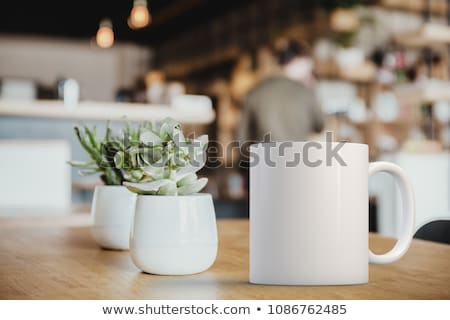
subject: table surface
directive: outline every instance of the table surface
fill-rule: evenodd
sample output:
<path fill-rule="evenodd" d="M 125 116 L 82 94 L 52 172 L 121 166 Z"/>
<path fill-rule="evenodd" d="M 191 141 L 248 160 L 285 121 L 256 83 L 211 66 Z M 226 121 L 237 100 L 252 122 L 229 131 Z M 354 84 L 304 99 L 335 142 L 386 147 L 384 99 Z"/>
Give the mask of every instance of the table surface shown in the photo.
<path fill-rule="evenodd" d="M 142 273 L 133 265 L 128 252 L 103 250 L 97 247 L 90 233 L 88 214 L 75 214 L 67 217 L 36 218 L 0 218 L 0 298 L 5 299 L 438 299 L 450 299 L 450 246 L 415 239 L 407 254 L 399 261 L 389 265 L 369 265 L 370 282 L 365 285 L 339 286 L 275 286 L 253 285 L 248 283 L 248 220 L 218 220 L 218 228 L 220 245 L 217 260 L 210 269 L 200 274 L 185 276 L 161 276 Z M 370 235 L 370 247 L 378 253 L 387 251 L 393 244 L 394 240 L 375 235 Z"/>

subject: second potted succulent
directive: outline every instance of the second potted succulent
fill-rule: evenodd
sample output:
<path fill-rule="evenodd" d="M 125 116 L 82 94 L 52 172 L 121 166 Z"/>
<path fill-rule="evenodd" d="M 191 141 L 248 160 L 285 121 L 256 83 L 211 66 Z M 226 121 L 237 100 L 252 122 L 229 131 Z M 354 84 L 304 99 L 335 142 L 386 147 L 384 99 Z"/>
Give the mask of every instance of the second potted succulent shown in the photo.
<path fill-rule="evenodd" d="M 139 144 L 139 132 L 142 128 L 134 129 L 127 125 L 120 135 L 114 134 L 107 124 L 106 132 L 102 140 L 97 137 L 95 127 L 91 129 L 86 126 L 82 128 L 74 127 L 75 133 L 80 143 L 91 159 L 90 161 L 84 162 L 73 161 L 69 162 L 72 166 L 81 168 L 79 172 L 81 175 L 100 174 L 100 178 L 105 185 L 96 186 L 91 208 L 92 228 L 92 235 L 95 241 L 104 249 L 123 250 L 129 250 L 129 237 L 132 218 L 134 214 L 136 195 L 122 185 L 123 181 L 139 181 L 142 177 L 138 171 L 129 171 L 121 168 L 117 168 L 114 161 L 114 156 L 119 152 L 123 152 Z"/>
<path fill-rule="evenodd" d="M 130 252 L 133 261 L 137 267 L 147 273 L 167 275 L 180 275 L 197 273 L 208 269 L 215 261 L 218 243 L 215 213 L 211 195 L 198 193 L 208 183 L 206 178 L 198 179 L 196 172 L 204 166 L 206 157 L 207 136 L 202 136 L 197 139 L 184 138 L 179 122 L 167 118 L 159 127 L 146 128 L 140 132 L 140 147 L 132 151 L 133 157 L 126 157 L 125 153 L 117 152 L 115 160 L 116 166 L 120 168 L 125 167 L 129 170 L 140 170 L 142 176 L 139 182 L 123 182 L 128 189 L 138 194 L 134 219 L 131 229 Z"/>

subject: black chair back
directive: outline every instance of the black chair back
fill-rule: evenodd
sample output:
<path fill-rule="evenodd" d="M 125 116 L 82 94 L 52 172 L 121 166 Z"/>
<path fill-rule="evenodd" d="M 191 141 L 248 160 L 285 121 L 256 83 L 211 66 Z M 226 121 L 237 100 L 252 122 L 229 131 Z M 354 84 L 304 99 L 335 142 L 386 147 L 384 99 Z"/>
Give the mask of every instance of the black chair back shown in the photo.
<path fill-rule="evenodd" d="M 443 220 L 438 220 L 432 221 L 424 225 L 415 233 L 414 238 L 443 243 L 450 244 L 450 219 L 446 220 L 442 219 Z"/>

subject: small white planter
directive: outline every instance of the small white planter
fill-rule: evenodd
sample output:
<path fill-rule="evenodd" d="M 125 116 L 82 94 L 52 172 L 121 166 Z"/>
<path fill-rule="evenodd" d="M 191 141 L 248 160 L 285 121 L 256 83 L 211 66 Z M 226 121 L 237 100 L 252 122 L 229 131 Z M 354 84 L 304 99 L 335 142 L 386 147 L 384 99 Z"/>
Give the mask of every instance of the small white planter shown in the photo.
<path fill-rule="evenodd" d="M 198 273 L 206 270 L 212 265 L 216 258 L 218 245 L 215 213 L 211 195 L 199 193 L 187 196 L 166 196 L 138 195 L 135 214 L 131 233 L 130 252 L 134 264 L 140 269 L 148 273 L 164 275 L 182 275 Z"/>
<path fill-rule="evenodd" d="M 364 52 L 362 49 L 357 47 L 345 48 L 340 47 L 337 50 L 335 58 L 337 65 L 342 69 L 348 68 L 357 67 L 363 64 L 365 59 Z"/>
<path fill-rule="evenodd" d="M 93 220 L 92 233 L 95 240 L 102 248 L 118 250 L 128 250 L 131 225 L 136 202 L 136 195 L 123 186 L 96 186 L 91 211 L 91 216 Z"/>

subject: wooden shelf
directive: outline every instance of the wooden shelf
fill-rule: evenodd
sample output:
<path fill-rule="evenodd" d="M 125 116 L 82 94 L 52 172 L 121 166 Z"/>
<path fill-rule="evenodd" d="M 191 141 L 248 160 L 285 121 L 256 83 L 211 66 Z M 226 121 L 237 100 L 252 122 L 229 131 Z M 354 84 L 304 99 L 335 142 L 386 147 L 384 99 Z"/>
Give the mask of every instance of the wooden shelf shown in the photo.
<path fill-rule="evenodd" d="M 379 125 L 386 126 L 391 126 L 406 127 L 411 125 L 411 123 L 407 121 L 403 120 L 383 121 L 382 121 L 378 119 L 374 119 L 376 120 L 358 121 L 354 121 L 350 120 L 351 124 L 357 127 L 362 127 Z"/>
<path fill-rule="evenodd" d="M 360 67 L 351 68 L 344 70 L 340 69 L 333 61 L 316 61 L 315 73 L 319 79 L 325 79 L 346 81 L 355 83 L 360 84 L 370 84 L 374 82 L 375 78 L 376 68 L 372 62 L 367 61 Z"/>
<path fill-rule="evenodd" d="M 157 105 L 130 103 L 96 102 L 80 102 L 78 106 L 74 108 L 69 108 L 65 107 L 62 101 L 50 100 L 39 100 L 30 102 L 12 101 L 6 101 L 0 101 L 0 116 L 58 119 L 85 120 L 123 120 L 138 121 L 153 120 L 157 121 L 162 120 L 167 117 L 171 117 L 185 124 L 210 124 L 215 118 L 215 114 L 213 108 L 174 108 L 163 105 Z"/>
<path fill-rule="evenodd" d="M 437 24 L 433 23 L 425 23 L 419 30 L 415 32 L 411 32 L 399 34 L 394 36 L 394 41 L 398 44 L 402 46 L 411 47 L 431 47 L 442 46 L 450 43 L 450 27 L 446 25 Z"/>
<path fill-rule="evenodd" d="M 187 76 L 192 73 L 219 65 L 225 62 L 237 60 L 242 51 L 236 47 L 229 47 L 221 51 L 215 52 L 208 55 L 203 55 L 195 57 L 191 57 L 180 61 L 170 62 L 172 63 L 162 66 L 161 68 L 165 73 L 169 77 L 178 78 L 182 78 Z"/>
<path fill-rule="evenodd" d="M 421 14 L 426 10 L 427 1 L 430 1 L 430 13 L 434 15 L 443 16 L 447 16 L 448 9 L 447 0 L 381 0 L 381 4 L 384 8 L 397 10 L 408 11 L 416 13 Z"/>
<path fill-rule="evenodd" d="M 422 83 L 424 84 L 416 84 L 404 85 L 397 87 L 396 94 L 399 96 L 406 96 L 409 100 L 413 101 L 414 100 L 423 104 L 431 104 L 440 101 L 450 101 L 450 81 L 447 86 L 437 84 L 437 85 Z"/>

